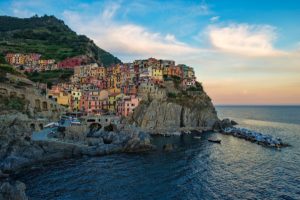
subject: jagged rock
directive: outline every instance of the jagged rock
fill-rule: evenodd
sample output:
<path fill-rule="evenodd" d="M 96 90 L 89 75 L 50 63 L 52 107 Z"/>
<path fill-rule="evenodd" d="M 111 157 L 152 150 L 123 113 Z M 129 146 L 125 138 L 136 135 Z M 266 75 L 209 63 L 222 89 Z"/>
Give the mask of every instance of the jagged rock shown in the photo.
<path fill-rule="evenodd" d="M 173 148 L 173 144 L 167 144 L 163 145 L 163 150 L 166 151 L 173 151 L 174 147 Z"/>
<path fill-rule="evenodd" d="M 101 155 L 118 152 L 131 152 L 148 150 L 152 148 L 150 141 L 150 136 L 147 134 L 134 129 L 126 132 L 123 131 L 119 132 L 110 132 L 101 130 L 93 133 L 88 136 L 86 132 L 75 128 L 67 129 L 64 131 L 64 135 L 60 135 L 59 140 L 57 141 L 50 140 L 36 141 L 27 140 L 26 137 L 30 131 L 27 130 L 21 122 L 13 118 L 10 121 L 0 124 L 0 128 L 3 130 L 0 134 L 0 169 L 6 171 L 13 171 L 21 168 L 26 167 L 38 162 L 50 161 L 84 155 Z"/>
<path fill-rule="evenodd" d="M 273 136 L 264 134 L 254 131 L 244 128 L 227 127 L 220 133 L 231 135 L 240 138 L 242 138 L 249 141 L 268 146 L 273 147 L 281 147 L 288 146 L 288 144 L 283 143 L 281 139 L 279 138 L 274 138 Z"/>
<path fill-rule="evenodd" d="M 0 180 L 3 179 L 10 177 L 9 176 L 9 175 L 2 172 L 2 170 L 0 170 Z"/>
<path fill-rule="evenodd" d="M 231 121 L 231 125 L 234 126 L 239 124 L 235 121 L 233 120 L 232 120 Z"/>
<path fill-rule="evenodd" d="M 28 200 L 28 199 L 25 193 L 26 188 L 25 184 L 19 181 L 3 181 L 5 182 L 0 182 L 0 200 Z"/>
<path fill-rule="evenodd" d="M 165 130 L 169 132 L 177 130 L 182 127 L 186 127 L 197 128 L 201 127 L 212 128 L 216 121 L 218 121 L 217 115 L 212 104 L 205 107 L 197 106 L 197 101 L 195 101 L 195 106 L 191 107 L 186 106 L 175 103 L 162 100 L 157 100 L 155 99 L 149 103 L 145 103 L 138 106 L 132 116 L 132 122 L 138 124 L 136 125 L 140 127 L 150 131 L 159 132 L 156 130 Z"/>
<path fill-rule="evenodd" d="M 139 90 L 138 95 L 142 96 L 142 100 L 137 108 L 135 108 L 134 112 L 128 120 L 129 123 L 137 126 L 153 134 L 159 133 L 163 134 L 166 132 L 176 132 L 181 128 L 188 127 L 191 129 L 202 129 L 211 130 L 218 119 L 216 111 L 208 95 L 201 89 L 194 94 L 185 91 L 177 84 L 173 81 L 164 81 L 164 87 L 160 88 L 155 88 L 152 90 Z M 150 98 L 144 98 L 146 97 L 152 97 Z"/>
<path fill-rule="evenodd" d="M 86 140 L 88 145 L 91 146 L 98 146 L 104 143 L 104 142 L 102 138 L 87 138 L 87 140 Z"/>
<path fill-rule="evenodd" d="M 231 120 L 227 118 L 225 119 L 216 121 L 213 127 L 213 129 L 217 131 L 221 131 L 225 129 L 226 128 L 230 128 L 236 125 L 238 125 L 238 123 L 233 120 Z"/>

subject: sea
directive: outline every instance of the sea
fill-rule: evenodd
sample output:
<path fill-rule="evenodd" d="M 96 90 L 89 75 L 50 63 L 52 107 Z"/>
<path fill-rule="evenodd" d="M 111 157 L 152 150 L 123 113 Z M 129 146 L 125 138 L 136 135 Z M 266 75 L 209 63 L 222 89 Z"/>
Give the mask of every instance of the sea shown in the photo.
<path fill-rule="evenodd" d="M 130 154 L 117 154 L 99 157 L 88 157 L 66 160 L 35 168 L 20 174 L 18 178 L 27 185 L 27 195 L 34 200 L 76 200 L 109 199 L 113 200 L 132 199 L 150 200 L 163 199 L 176 199 L 180 200 L 205 199 L 209 200 L 214 199 L 224 200 L 235 199 L 282 199 L 287 200 L 300 199 L 300 106 L 216 106 L 219 118 L 230 118 L 238 122 L 240 127 L 244 127 L 281 138 L 284 142 L 289 143 L 289 147 L 279 149 L 266 147 L 232 136 L 209 132 L 202 134 L 201 138 L 190 136 L 179 137 L 153 138 L 152 142 L 157 145 L 157 150 L 148 153 Z M 167 152 L 162 150 L 162 146 L 167 143 L 172 143 L 175 147 L 173 151 Z M 221 144 L 208 142 L 208 138 L 221 139 Z"/>

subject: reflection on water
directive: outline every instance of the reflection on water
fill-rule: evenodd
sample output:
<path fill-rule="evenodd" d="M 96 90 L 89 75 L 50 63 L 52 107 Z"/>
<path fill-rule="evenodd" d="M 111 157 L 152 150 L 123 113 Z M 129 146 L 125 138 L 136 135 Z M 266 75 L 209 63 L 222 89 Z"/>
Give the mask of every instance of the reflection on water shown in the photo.
<path fill-rule="evenodd" d="M 32 171 L 21 174 L 21 179 L 26 182 L 29 196 L 33 199 L 163 199 L 300 199 L 300 124 L 285 122 L 282 117 L 274 122 L 269 119 L 261 120 L 256 118 L 242 118 L 238 120 L 242 126 L 260 131 L 264 133 L 273 134 L 282 138 L 293 146 L 278 150 L 264 147 L 230 136 L 210 132 L 199 139 L 194 139 L 190 136 L 165 138 L 154 138 L 152 142 L 158 145 L 158 151 L 144 154 L 125 154 L 65 161 Z M 166 143 L 172 143 L 176 145 L 176 149 L 172 152 L 165 152 L 160 149 Z M 214 137 L 222 140 L 222 144 L 216 144 L 207 142 L 208 137 Z M 222 108 L 224 113 L 233 112 L 229 109 Z M 229 117 L 235 118 L 242 113 L 236 113 Z M 241 112 L 246 112 L 244 107 Z"/>

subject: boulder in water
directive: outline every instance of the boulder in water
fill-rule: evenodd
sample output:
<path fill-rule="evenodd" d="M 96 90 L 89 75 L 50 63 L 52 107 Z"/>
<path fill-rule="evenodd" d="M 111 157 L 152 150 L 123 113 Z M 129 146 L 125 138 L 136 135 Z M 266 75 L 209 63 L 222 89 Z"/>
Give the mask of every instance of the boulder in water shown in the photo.
<path fill-rule="evenodd" d="M 163 145 L 163 150 L 166 151 L 173 151 L 174 149 L 174 145 L 172 144 L 168 144 L 170 143 Z"/>
<path fill-rule="evenodd" d="M 0 182 L 0 200 L 28 200 L 28 199 L 25 193 L 26 188 L 25 184 L 19 181 L 3 181 L 5 182 Z"/>

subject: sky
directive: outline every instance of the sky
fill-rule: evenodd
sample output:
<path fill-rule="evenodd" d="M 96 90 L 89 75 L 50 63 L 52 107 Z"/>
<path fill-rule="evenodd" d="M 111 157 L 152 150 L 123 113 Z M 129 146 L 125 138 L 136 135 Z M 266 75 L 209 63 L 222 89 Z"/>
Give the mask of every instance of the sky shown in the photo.
<path fill-rule="evenodd" d="M 0 0 L 0 15 L 6 15 L 20 17 L 30 17 L 36 14 L 40 16 L 46 14 L 55 16 L 65 21 L 67 25 L 79 34 L 87 35 L 100 47 L 110 52 L 125 62 L 131 62 L 136 59 L 142 59 L 151 57 L 174 60 L 179 64 L 183 63 L 194 67 L 198 82 L 202 82 L 205 90 L 212 99 L 214 104 L 223 105 L 242 104 L 270 104 L 291 105 L 300 104 L 300 0 L 197 0 L 192 1 L 186 0 L 179 1 L 151 0 L 116 0 L 112 1 L 80 0 Z"/>

